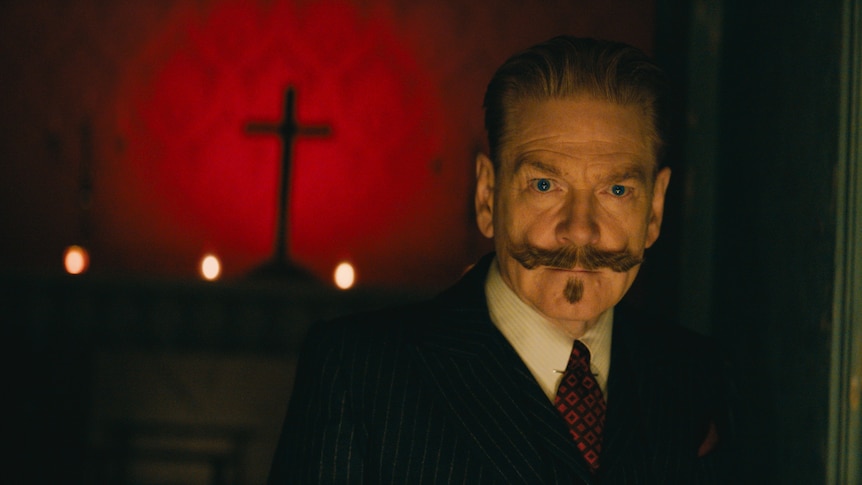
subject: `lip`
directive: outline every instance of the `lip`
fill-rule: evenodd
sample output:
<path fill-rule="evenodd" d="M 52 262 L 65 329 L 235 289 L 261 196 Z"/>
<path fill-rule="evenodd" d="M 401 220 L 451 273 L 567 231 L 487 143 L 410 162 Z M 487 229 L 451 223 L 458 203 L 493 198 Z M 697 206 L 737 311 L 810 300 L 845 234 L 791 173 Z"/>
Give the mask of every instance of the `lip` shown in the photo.
<path fill-rule="evenodd" d="M 597 270 L 589 270 L 582 268 L 577 268 L 579 267 L 569 269 L 552 267 L 547 267 L 547 269 L 554 271 L 567 273 L 582 274 L 595 274 L 600 272 Z"/>

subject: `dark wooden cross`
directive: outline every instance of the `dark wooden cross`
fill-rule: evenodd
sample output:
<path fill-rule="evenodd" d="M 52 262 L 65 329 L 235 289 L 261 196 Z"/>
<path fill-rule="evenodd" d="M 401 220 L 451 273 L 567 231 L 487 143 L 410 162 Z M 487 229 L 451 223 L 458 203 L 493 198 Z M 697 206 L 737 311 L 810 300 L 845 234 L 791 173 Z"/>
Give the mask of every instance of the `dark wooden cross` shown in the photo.
<path fill-rule="evenodd" d="M 252 122 L 246 125 L 246 131 L 251 134 L 273 134 L 279 136 L 282 141 L 282 157 L 279 193 L 279 200 L 273 259 L 265 268 L 266 273 L 297 273 L 305 277 L 304 272 L 292 266 L 289 260 L 289 227 L 287 223 L 287 218 L 289 206 L 289 195 L 291 187 L 292 163 L 295 141 L 300 136 L 321 137 L 330 135 L 330 128 L 326 126 L 306 126 L 298 124 L 296 117 L 296 94 L 293 86 L 289 86 L 285 92 L 283 120 L 277 125 L 270 122 Z"/>

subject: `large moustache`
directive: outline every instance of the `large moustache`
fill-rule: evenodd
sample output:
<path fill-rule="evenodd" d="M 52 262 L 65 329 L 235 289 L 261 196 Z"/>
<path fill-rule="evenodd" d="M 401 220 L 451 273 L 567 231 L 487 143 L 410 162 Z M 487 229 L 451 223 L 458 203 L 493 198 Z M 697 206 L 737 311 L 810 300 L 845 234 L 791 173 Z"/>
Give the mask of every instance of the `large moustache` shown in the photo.
<path fill-rule="evenodd" d="M 644 261 L 643 257 L 632 254 L 626 251 L 605 251 L 589 245 L 583 246 L 570 245 L 554 249 L 544 249 L 527 244 L 513 245 L 509 246 L 511 255 L 516 260 L 525 268 L 529 270 L 541 266 L 569 270 L 577 267 L 587 270 L 593 270 L 608 268 L 615 272 L 625 272 L 640 264 Z"/>

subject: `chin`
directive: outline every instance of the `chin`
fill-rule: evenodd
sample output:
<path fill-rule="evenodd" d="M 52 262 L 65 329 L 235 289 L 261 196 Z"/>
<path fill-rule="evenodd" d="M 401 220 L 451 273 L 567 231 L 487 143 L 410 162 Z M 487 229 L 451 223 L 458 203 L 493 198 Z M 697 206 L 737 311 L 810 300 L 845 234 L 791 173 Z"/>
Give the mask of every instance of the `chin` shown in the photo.
<path fill-rule="evenodd" d="M 542 268 L 531 270 L 522 270 L 515 261 L 511 261 L 510 274 L 514 276 L 514 285 L 510 285 L 519 297 L 548 319 L 564 322 L 585 322 L 594 320 L 618 302 L 628 289 L 637 273 L 637 268 L 625 273 L 616 273 L 605 271 L 579 276 L 585 286 L 580 300 L 574 303 L 569 302 L 564 295 L 567 282 L 572 278 L 572 274 L 564 271 Z"/>
<path fill-rule="evenodd" d="M 575 303 L 571 303 L 563 297 L 562 290 L 554 291 L 554 295 L 549 298 L 547 293 L 540 295 L 536 295 L 540 297 L 533 300 L 533 306 L 549 319 L 560 321 L 590 321 L 599 317 L 604 311 L 613 306 L 614 302 L 604 300 L 588 293 L 584 294 L 581 300 Z"/>

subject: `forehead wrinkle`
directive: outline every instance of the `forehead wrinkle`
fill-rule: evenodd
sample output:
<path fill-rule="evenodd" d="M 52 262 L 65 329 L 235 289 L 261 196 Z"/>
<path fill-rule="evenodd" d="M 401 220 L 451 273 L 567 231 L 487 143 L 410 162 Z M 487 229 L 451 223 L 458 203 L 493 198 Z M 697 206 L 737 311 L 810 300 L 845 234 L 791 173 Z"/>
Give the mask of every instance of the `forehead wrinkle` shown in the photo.
<path fill-rule="evenodd" d="M 562 176 L 563 174 L 562 170 L 555 165 L 543 162 L 532 157 L 527 154 L 523 154 L 516 158 L 515 161 L 513 173 L 517 173 L 526 166 L 532 167 L 540 171 L 556 176 Z"/>
<path fill-rule="evenodd" d="M 644 155 L 650 153 L 648 146 L 636 137 L 629 137 L 622 139 L 605 138 L 598 135 L 586 140 L 568 140 L 565 134 L 555 134 L 531 139 L 515 144 L 511 142 L 504 144 L 503 152 L 508 152 L 519 158 L 527 158 L 536 153 L 545 153 L 566 158 L 581 159 L 613 157 L 624 158 L 640 158 Z"/>
<path fill-rule="evenodd" d="M 556 167 L 556 171 L 565 174 L 572 170 L 579 170 L 578 166 L 584 162 L 619 164 L 644 163 L 651 166 L 651 171 L 657 172 L 654 148 L 649 126 L 644 126 L 643 114 L 639 113 L 639 118 L 633 119 L 625 113 L 618 113 L 620 106 L 608 105 L 609 109 L 597 109 L 592 104 L 571 106 L 572 100 L 537 100 L 533 102 L 517 103 L 510 112 L 502 135 L 498 157 L 501 162 L 496 168 L 504 167 L 511 173 L 522 170 L 525 163 L 534 160 L 542 161 L 546 165 Z"/>

